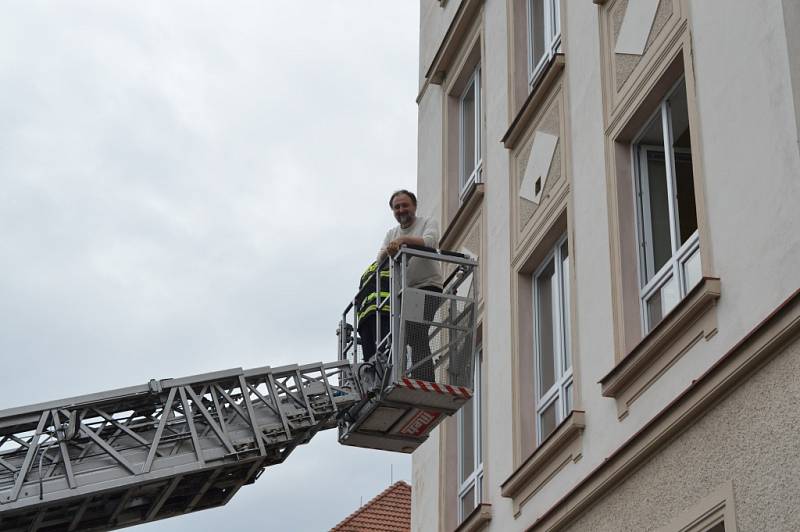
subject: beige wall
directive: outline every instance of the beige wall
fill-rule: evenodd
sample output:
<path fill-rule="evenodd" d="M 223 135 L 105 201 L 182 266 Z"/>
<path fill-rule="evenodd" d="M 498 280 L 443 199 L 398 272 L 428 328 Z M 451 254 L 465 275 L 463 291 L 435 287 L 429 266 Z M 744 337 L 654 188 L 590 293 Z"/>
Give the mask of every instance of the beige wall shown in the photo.
<path fill-rule="evenodd" d="M 418 142 L 418 184 L 419 214 L 426 216 L 440 217 L 441 205 L 442 184 L 439 178 L 442 171 L 442 136 L 441 129 L 431 126 L 442 121 L 442 94 L 439 86 L 430 86 L 419 102 L 420 124 Z M 412 530 L 429 530 L 428 525 L 438 518 L 439 476 L 430 473 L 438 469 L 438 457 L 439 439 L 438 430 L 434 430 L 429 439 L 416 450 L 412 462 L 412 498 L 412 506 L 416 509 L 412 514 Z M 438 1 L 427 2 L 436 5 L 438 10 Z M 424 122 L 427 127 L 421 127 Z"/>
<path fill-rule="evenodd" d="M 419 68 L 420 86 L 422 85 L 426 71 L 432 60 L 462 0 L 448 0 L 444 3 L 440 0 L 420 0 L 420 46 L 419 55 L 420 59 Z"/>
<path fill-rule="evenodd" d="M 441 214 L 441 206 L 442 182 L 440 178 L 442 171 L 442 134 L 440 128 L 424 128 L 419 129 L 418 146 L 418 186 L 419 214 L 439 218 Z M 441 122 L 443 118 L 442 109 L 442 92 L 440 86 L 430 86 L 419 103 L 419 114 L 426 117 L 426 122 L 433 123 Z"/>
<path fill-rule="evenodd" d="M 485 500 L 493 506 L 488 531 L 525 530 L 648 422 L 800 286 L 800 158 L 797 115 L 800 45 L 800 8 L 794 0 L 765 0 L 757 4 L 742 0 L 678 0 L 688 16 L 698 121 L 693 132 L 702 148 L 695 163 L 702 172 L 708 240 L 706 266 L 721 279 L 722 294 L 716 306 L 717 333 L 690 348 L 644 391 L 621 421 L 614 398 L 602 397 L 599 382 L 620 360 L 615 350 L 604 124 L 598 6 L 588 0 L 562 0 L 562 37 L 566 58 L 563 79 L 566 142 L 569 146 L 566 171 L 570 184 L 569 208 L 575 297 L 573 362 L 586 422 L 579 460 L 562 468 L 516 511 L 511 499 L 501 496 L 500 485 L 514 472 L 513 417 L 515 409 L 531 412 L 532 405 L 514 405 L 512 393 L 511 225 L 510 154 L 500 141 L 513 119 L 509 97 L 508 0 L 484 0 L 482 16 L 485 193 L 482 204 L 486 246 L 480 262 L 485 283 L 484 360 L 487 382 L 486 409 Z M 788 412 L 781 413 L 783 385 L 769 386 L 769 378 L 783 378 L 778 366 L 797 369 L 797 346 L 790 355 L 782 356 L 659 455 L 639 473 L 585 517 L 600 531 L 606 515 L 622 514 L 633 531 L 636 518 L 620 510 L 625 493 L 664 489 L 665 509 L 653 518 L 663 524 L 731 475 L 732 455 L 740 454 L 742 477 L 734 481 L 737 509 L 748 509 L 740 524 L 742 530 L 757 530 L 752 520 L 767 499 L 785 485 L 754 482 L 752 494 L 743 492 L 759 473 L 753 464 L 769 469 L 781 463 L 756 452 L 754 445 L 770 434 L 779 442 L 780 453 L 798 452 L 788 440 Z M 449 0 L 442 9 L 438 0 L 421 0 L 419 135 L 419 190 L 425 214 L 440 214 L 443 158 L 443 95 L 440 85 L 425 84 L 424 75 L 461 1 Z M 440 497 L 438 435 L 414 454 L 413 530 L 433 530 L 439 521 Z M 731 426 L 749 435 L 727 449 L 713 431 L 736 409 L 749 406 L 752 418 L 763 408 L 771 412 L 758 424 L 745 425 L 737 419 Z M 696 458 L 684 470 L 692 486 L 684 487 L 668 475 L 652 477 L 683 454 L 688 458 L 704 455 L 715 468 L 702 468 Z M 770 393 L 773 401 L 755 408 L 758 388 Z M 763 427 L 773 414 L 787 420 L 787 424 Z"/>
<path fill-rule="evenodd" d="M 667 525 L 722 485 L 732 480 L 737 531 L 744 532 L 800 530 L 800 492 L 797 479 L 800 468 L 800 440 L 795 433 L 800 421 L 800 411 L 791 399 L 800 396 L 800 342 L 796 341 L 782 353 L 664 449 L 568 528 L 575 531 L 596 530 L 633 531 L 654 530 Z"/>

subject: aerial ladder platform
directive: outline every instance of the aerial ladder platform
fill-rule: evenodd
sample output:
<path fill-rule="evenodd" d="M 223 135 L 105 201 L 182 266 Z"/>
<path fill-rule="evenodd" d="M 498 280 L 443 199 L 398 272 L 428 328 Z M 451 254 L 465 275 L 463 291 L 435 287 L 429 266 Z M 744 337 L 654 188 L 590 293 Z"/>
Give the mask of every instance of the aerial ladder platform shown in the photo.
<path fill-rule="evenodd" d="M 339 442 L 346 445 L 410 453 L 426 440 L 431 431 L 448 416 L 453 414 L 472 397 L 475 367 L 477 262 L 464 254 L 405 245 L 396 256 L 380 265 L 354 299 L 344 310 L 339 327 L 339 361 L 350 361 L 353 374 L 345 372 L 345 383 L 355 385 L 362 399 L 342 415 L 339 427 Z M 364 345 L 353 331 L 360 331 L 360 308 L 373 302 L 365 301 L 364 292 L 377 295 L 376 309 L 388 308 L 389 312 L 376 312 L 373 326 L 377 340 L 376 354 L 364 360 Z M 407 274 L 412 261 L 439 262 L 444 278 L 442 290 L 413 286 Z M 388 271 L 390 291 L 384 291 L 380 273 Z M 388 329 L 381 324 L 388 319 Z"/>
<path fill-rule="evenodd" d="M 96 531 L 117 529 L 224 505 L 245 485 L 253 483 L 267 467 L 282 463 L 297 446 L 308 442 L 318 431 L 337 428 L 343 444 L 411 453 L 446 415 L 452 414 L 471 397 L 475 328 L 474 261 L 465 256 L 424 249 L 405 248 L 387 263 L 392 290 L 374 303 L 392 310 L 380 314 L 375 329 L 386 333 L 377 338 L 376 353 L 369 361 L 363 360 L 364 341 L 358 333 L 358 315 L 365 302 L 359 295 L 347 306 L 338 329 L 338 360 L 334 362 L 247 369 L 238 368 L 174 379 L 152 380 L 146 384 L 0 411 L 0 531 Z M 439 260 L 448 276 L 442 294 L 408 287 L 405 273 L 411 260 Z M 411 351 L 427 342 L 424 360 Z M 389 327 L 380 323 L 380 317 L 389 318 Z M 425 380 L 419 377 L 420 368 L 426 369 Z"/>

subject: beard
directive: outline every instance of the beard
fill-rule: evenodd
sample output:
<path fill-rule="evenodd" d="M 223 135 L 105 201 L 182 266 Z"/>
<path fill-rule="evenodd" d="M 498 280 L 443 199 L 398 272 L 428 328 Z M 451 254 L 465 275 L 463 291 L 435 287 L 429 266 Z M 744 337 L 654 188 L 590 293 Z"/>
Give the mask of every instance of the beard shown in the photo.
<path fill-rule="evenodd" d="M 400 225 L 403 226 L 409 225 L 413 220 L 413 217 L 409 214 L 401 214 L 403 215 L 398 215 L 396 218 Z"/>

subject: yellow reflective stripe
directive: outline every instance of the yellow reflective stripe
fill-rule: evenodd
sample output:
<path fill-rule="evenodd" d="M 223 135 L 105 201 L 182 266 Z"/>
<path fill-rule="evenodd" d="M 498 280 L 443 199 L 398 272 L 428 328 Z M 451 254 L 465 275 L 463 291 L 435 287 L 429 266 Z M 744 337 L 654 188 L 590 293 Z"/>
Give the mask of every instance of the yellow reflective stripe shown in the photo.
<path fill-rule="evenodd" d="M 376 307 L 376 305 L 371 305 L 361 311 L 358 315 L 358 320 L 360 321 L 368 314 L 375 311 Z"/>
<path fill-rule="evenodd" d="M 360 322 L 363 318 L 372 313 L 376 310 L 376 305 L 374 304 L 363 309 L 358 315 L 358 319 Z M 382 307 L 382 312 L 390 312 L 390 308 L 387 304 Z"/>
<path fill-rule="evenodd" d="M 376 296 L 376 292 L 371 292 L 364 300 L 365 302 L 369 302 L 375 300 Z M 382 291 L 381 293 L 380 291 L 380 296 L 382 299 L 386 298 L 390 296 L 390 292 L 386 292 Z"/>
<path fill-rule="evenodd" d="M 367 278 L 373 273 L 375 272 L 372 271 L 368 271 L 363 273 L 360 279 L 360 284 L 363 286 Z M 387 280 L 390 278 L 390 274 L 388 270 L 382 270 L 379 275 L 382 280 L 384 279 Z"/>
<path fill-rule="evenodd" d="M 373 263 L 369 265 L 367 269 L 362 273 L 361 278 L 362 282 L 368 275 L 375 271 L 377 267 L 377 263 L 373 261 Z"/>

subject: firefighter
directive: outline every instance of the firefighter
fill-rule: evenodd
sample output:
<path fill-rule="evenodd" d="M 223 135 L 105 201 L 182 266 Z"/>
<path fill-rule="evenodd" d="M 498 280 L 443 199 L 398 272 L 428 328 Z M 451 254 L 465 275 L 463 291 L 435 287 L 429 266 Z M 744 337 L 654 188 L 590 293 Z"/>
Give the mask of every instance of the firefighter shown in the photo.
<path fill-rule="evenodd" d="M 373 262 L 363 273 L 360 280 L 359 291 L 356 297 L 358 324 L 358 334 L 361 340 L 361 345 L 364 362 L 369 362 L 376 352 L 377 346 L 380 342 L 389 333 L 390 325 L 390 305 L 389 301 L 390 289 L 390 276 L 388 268 L 378 271 L 377 262 Z M 377 307 L 380 302 L 384 302 L 379 310 Z M 380 283 L 375 283 L 377 274 Z M 380 332 L 378 335 L 378 327 L 380 327 Z"/>

